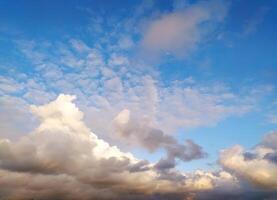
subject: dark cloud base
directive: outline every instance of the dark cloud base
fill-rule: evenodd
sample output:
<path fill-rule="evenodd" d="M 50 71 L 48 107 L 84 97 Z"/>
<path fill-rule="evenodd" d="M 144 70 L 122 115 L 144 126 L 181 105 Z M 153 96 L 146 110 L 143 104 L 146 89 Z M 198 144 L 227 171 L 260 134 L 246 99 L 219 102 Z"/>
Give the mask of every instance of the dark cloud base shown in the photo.
<path fill-rule="evenodd" d="M 232 193 L 213 192 L 202 192 L 197 194 L 196 199 L 199 200 L 213 200 L 217 199 L 232 200 L 276 200 L 277 198 L 277 191 L 258 191 L 260 192 L 254 191 L 244 191 L 246 192 L 236 194 Z"/>
<path fill-rule="evenodd" d="M 251 192 L 246 192 L 237 194 L 229 193 L 205 192 L 184 194 L 182 193 L 157 194 L 149 195 L 134 193 L 130 193 L 124 194 L 114 197 L 108 198 L 104 198 L 95 196 L 90 199 L 93 200 L 147 200 L 277 200 L 277 191 L 262 191 L 258 192 L 254 191 L 249 191 Z M 15 199 L 30 200 L 63 200 L 69 198 L 64 198 L 64 194 L 59 194 L 59 192 L 55 193 L 46 197 L 32 197 L 32 196 L 25 198 L 24 197 L 20 198 Z M 5 190 L 0 189 L 0 200 L 14 200 L 11 198 L 7 198 Z"/>

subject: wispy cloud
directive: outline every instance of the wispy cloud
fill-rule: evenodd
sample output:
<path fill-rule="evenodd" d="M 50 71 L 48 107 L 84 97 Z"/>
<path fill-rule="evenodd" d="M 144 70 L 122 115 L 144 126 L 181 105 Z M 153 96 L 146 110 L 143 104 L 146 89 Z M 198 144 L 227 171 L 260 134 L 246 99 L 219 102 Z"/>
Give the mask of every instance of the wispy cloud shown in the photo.
<path fill-rule="evenodd" d="M 265 6 L 263 6 L 257 11 L 253 17 L 249 18 L 249 19 L 244 25 L 244 27 L 242 35 L 246 36 L 251 34 L 257 31 L 258 27 L 264 20 L 266 16 L 266 15 L 270 10 L 270 8 Z"/>
<path fill-rule="evenodd" d="M 228 9 L 228 5 L 227 2 L 221 1 L 210 1 L 208 2 L 201 2 L 194 4 L 185 6 L 184 8 L 180 9 L 173 10 L 173 11 L 162 15 L 150 22 L 143 36 L 142 45 L 145 50 L 150 53 L 159 54 L 170 54 L 174 56 L 181 57 L 187 56 L 191 51 L 195 50 L 208 34 L 211 34 L 213 30 L 211 24 L 215 25 L 223 21 Z"/>

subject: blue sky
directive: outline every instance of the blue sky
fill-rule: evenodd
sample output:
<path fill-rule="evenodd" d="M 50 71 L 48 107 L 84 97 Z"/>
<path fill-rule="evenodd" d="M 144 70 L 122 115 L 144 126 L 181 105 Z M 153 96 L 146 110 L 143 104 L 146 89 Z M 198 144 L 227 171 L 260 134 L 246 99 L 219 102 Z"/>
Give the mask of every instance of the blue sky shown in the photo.
<path fill-rule="evenodd" d="M 68 94 L 77 96 L 76 104 L 84 114 L 85 123 L 98 137 L 123 150 L 133 153 L 137 158 L 155 163 L 162 159 L 170 159 L 170 151 L 166 145 L 152 143 L 145 141 L 153 133 L 162 134 L 162 138 L 170 137 L 178 147 L 188 139 L 200 146 L 204 153 L 193 158 L 174 157 L 177 163 L 176 168 L 181 171 L 192 172 L 198 169 L 210 171 L 223 168 L 218 162 L 220 152 L 235 145 L 240 145 L 251 152 L 266 135 L 276 130 L 277 118 L 276 80 L 277 74 L 277 43 L 276 34 L 277 4 L 274 0 L 262 1 L 258 0 L 210 1 L 169 0 L 159 1 L 75 1 L 71 0 L 47 1 L 42 0 L 36 1 L 0 1 L 0 108 L 1 112 L 0 120 L 1 138 L 17 139 L 34 129 L 38 123 L 38 119 L 30 114 L 28 107 L 32 105 L 43 105 L 55 100 L 59 94 Z M 127 117 L 129 121 L 125 128 L 120 122 Z"/>

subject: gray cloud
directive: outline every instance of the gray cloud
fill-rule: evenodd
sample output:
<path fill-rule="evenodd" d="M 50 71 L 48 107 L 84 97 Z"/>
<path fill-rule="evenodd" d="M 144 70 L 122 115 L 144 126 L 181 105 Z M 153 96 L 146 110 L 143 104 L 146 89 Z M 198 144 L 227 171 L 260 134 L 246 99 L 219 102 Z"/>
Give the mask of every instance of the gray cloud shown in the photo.
<path fill-rule="evenodd" d="M 273 152 L 275 153 L 267 153 L 264 157 L 264 159 L 266 159 L 276 164 L 277 164 L 277 152 Z"/>
<path fill-rule="evenodd" d="M 165 136 L 159 132 L 158 136 L 159 142 L 152 145 L 148 144 L 152 149 L 165 147 L 167 151 L 167 158 L 161 160 L 155 164 L 135 158 L 132 154 L 120 151 L 116 146 L 112 146 L 92 133 L 82 120 L 84 116 L 72 101 L 76 97 L 68 95 L 60 95 L 56 100 L 42 106 L 31 106 L 31 112 L 40 119 L 40 125 L 29 134 L 14 141 L 4 138 L 0 140 L 0 199 L 37 199 L 41 200 L 52 199 L 79 199 L 83 200 L 94 199 L 128 199 L 202 199 L 201 194 L 206 191 L 206 197 L 213 197 L 222 196 L 238 198 L 237 196 L 232 196 L 230 192 L 236 190 L 246 191 L 240 182 L 242 176 L 256 182 L 261 190 L 265 187 L 275 189 L 275 177 L 276 166 L 273 162 L 268 160 L 269 153 L 274 153 L 272 139 L 269 143 L 268 138 L 275 138 L 275 133 L 268 134 L 261 143 L 254 149 L 259 159 L 253 158 L 245 161 L 245 152 L 237 147 L 223 151 L 221 157 L 223 166 L 230 171 L 209 172 L 199 171 L 188 173 L 181 172 L 175 169 L 175 158 L 183 160 L 189 160 L 194 158 L 202 152 L 200 147 L 191 141 L 187 141 L 184 145 L 176 143 L 175 138 Z M 129 120 L 123 116 L 114 120 L 123 123 Z M 259 194 L 259 196 L 271 197 L 275 194 L 271 192 Z M 264 172 L 272 176 L 264 176 Z M 255 169 L 255 173 L 250 170 Z M 256 192 L 254 187 L 252 192 Z"/>
<path fill-rule="evenodd" d="M 235 200 L 258 200 L 262 199 L 273 200 L 277 198 L 277 192 L 275 191 L 255 191 L 252 190 L 248 191 L 239 191 L 233 192 L 235 191 L 224 193 L 220 191 L 206 192 L 201 192 L 199 193 L 194 197 L 198 200 L 212 200 L 216 199 Z"/>
<path fill-rule="evenodd" d="M 259 145 L 265 147 L 270 148 L 276 150 L 277 150 L 277 135 L 276 131 L 274 131 L 270 133 L 266 135 L 265 135 L 262 141 Z"/>
<path fill-rule="evenodd" d="M 161 171 L 170 169 L 175 167 L 176 163 L 174 156 L 173 158 L 171 157 L 167 157 L 169 158 L 163 159 L 163 158 L 159 160 L 159 161 L 155 166 L 155 168 Z"/>
<path fill-rule="evenodd" d="M 155 166 L 147 161 L 137 159 L 131 154 L 120 151 L 116 146 L 112 146 L 100 139 L 86 127 L 83 121 L 83 114 L 72 101 L 76 97 L 62 94 L 55 100 L 45 105 L 39 106 L 31 106 L 31 112 L 39 118 L 41 124 L 28 135 L 20 137 L 17 141 L 12 141 L 5 139 L 0 139 L 0 197 L 3 199 L 40 199 L 42 200 L 51 198 L 58 199 L 145 199 L 159 198 L 162 199 L 168 197 L 172 194 L 172 198 L 186 197 L 191 191 L 204 190 L 215 187 L 212 181 L 220 177 L 207 175 L 194 175 L 192 174 L 187 177 L 179 172 L 172 170 L 160 173 Z M 183 146 L 180 144 L 182 151 L 176 150 L 167 150 L 172 153 L 172 157 L 179 157 L 183 156 Z M 167 143 L 162 145 L 172 145 L 171 142 L 176 140 L 169 139 Z M 194 146 L 191 142 L 188 144 Z M 186 155 L 183 159 L 187 159 Z M 204 180 L 202 176 L 206 176 Z"/>
<path fill-rule="evenodd" d="M 48 199 L 80 199 L 84 200 L 89 199 L 165 199 L 169 198 L 174 199 L 191 198 L 195 192 L 200 191 L 211 190 L 226 182 L 231 187 L 235 187 L 236 183 L 236 179 L 226 172 L 216 173 L 199 172 L 188 174 L 180 172 L 167 165 L 168 160 L 160 161 L 159 164 L 152 164 L 145 160 L 139 160 L 129 153 L 125 153 L 119 150 L 116 146 L 112 146 L 103 140 L 98 138 L 83 122 L 83 114 L 72 101 L 76 97 L 62 94 L 55 100 L 45 105 L 39 106 L 31 106 L 31 112 L 39 118 L 40 124 L 28 135 L 19 138 L 15 141 L 11 141 L 7 139 L 0 139 L 0 198 L 13 200 L 22 199 L 37 199 L 41 200 Z M 168 145 L 168 155 L 172 157 L 173 166 L 175 163 L 175 157 L 184 160 L 193 158 L 200 152 L 192 153 L 199 147 L 190 141 L 187 142 L 187 146 L 178 144 L 173 138 L 169 139 L 160 139 L 160 141 L 168 141 L 161 144 L 153 145 L 156 147 L 163 145 Z M 173 148 L 172 144 L 177 145 L 178 148 Z"/>
<path fill-rule="evenodd" d="M 140 145 L 145 147 L 151 152 L 152 152 L 160 148 L 164 148 L 167 154 L 167 159 L 162 159 L 157 163 L 156 168 L 160 169 L 165 168 L 175 168 L 175 157 L 183 161 L 190 161 L 194 159 L 205 158 L 206 154 L 199 145 L 195 144 L 192 140 L 186 140 L 184 144 L 178 143 L 176 139 L 170 135 L 165 135 L 162 131 L 158 129 L 152 128 L 147 119 L 144 120 L 132 115 L 132 114 L 129 110 L 125 109 L 118 114 L 113 121 L 117 133 L 126 140 L 133 140 Z"/>

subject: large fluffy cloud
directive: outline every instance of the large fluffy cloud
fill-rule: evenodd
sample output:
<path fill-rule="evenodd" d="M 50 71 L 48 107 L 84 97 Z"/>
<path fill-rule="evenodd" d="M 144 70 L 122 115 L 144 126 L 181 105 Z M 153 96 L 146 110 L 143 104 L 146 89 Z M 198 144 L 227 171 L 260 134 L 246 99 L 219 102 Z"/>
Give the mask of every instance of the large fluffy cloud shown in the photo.
<path fill-rule="evenodd" d="M 225 171 L 211 172 L 198 171 L 191 173 L 185 173 L 178 171 L 174 168 L 175 157 L 185 160 L 189 160 L 201 154 L 198 146 L 190 141 L 186 145 L 178 144 L 172 136 L 165 140 L 166 136 L 162 135 L 157 145 L 148 144 L 156 148 L 160 145 L 165 145 L 168 152 L 168 157 L 156 163 L 150 163 L 145 160 L 139 160 L 130 153 L 123 153 L 117 146 L 112 146 L 103 140 L 98 138 L 83 122 L 83 114 L 72 101 L 76 97 L 61 94 L 57 99 L 45 105 L 39 106 L 31 106 L 32 113 L 40 119 L 40 125 L 29 134 L 14 141 L 3 138 L 0 141 L 0 199 L 7 199 L 66 199 L 155 199 L 207 199 L 211 197 L 224 195 L 230 196 L 233 191 L 241 191 L 241 194 L 245 194 L 242 180 L 246 179 L 251 181 L 264 192 L 264 188 L 272 189 L 276 189 L 276 165 L 275 161 L 276 149 L 276 133 L 269 134 L 255 149 L 255 153 L 247 155 L 240 146 L 224 150 L 221 156 L 221 163 L 229 172 Z M 119 123 L 129 123 L 130 117 L 125 109 L 115 120 Z M 151 138 L 151 132 L 141 134 Z M 275 194 L 264 193 L 271 196 Z M 177 150 L 171 150 L 176 146 Z M 127 132 L 122 134 L 133 134 Z"/>
<path fill-rule="evenodd" d="M 237 176 L 242 178 L 246 180 L 251 184 L 257 187 L 277 190 L 277 167 L 276 163 L 277 159 L 277 132 L 272 132 L 264 137 L 263 141 L 259 144 L 251 151 L 245 151 L 242 146 L 237 145 L 228 149 L 222 150 L 220 157 L 220 162 L 225 168 L 234 172 Z"/>
<path fill-rule="evenodd" d="M 174 170 L 169 170 L 165 173 L 158 172 L 153 164 L 150 164 L 146 161 L 138 160 L 131 154 L 120 151 L 116 146 L 112 146 L 100 139 L 87 128 L 83 121 L 83 114 L 72 102 L 76 97 L 68 95 L 60 95 L 56 100 L 45 105 L 41 106 L 31 106 L 32 113 L 36 115 L 42 123 L 32 132 L 28 135 L 24 136 L 13 142 L 7 139 L 2 138 L 0 141 L 0 197 L 3 199 L 28 199 L 32 198 L 41 199 L 57 198 L 60 199 L 89 199 L 93 198 L 102 199 L 132 199 L 154 195 L 167 195 L 171 193 L 178 195 L 184 196 L 188 193 L 198 190 L 212 189 L 219 176 L 204 175 L 186 175 Z M 226 180 L 230 180 L 227 176 Z M 176 179 L 173 179 L 175 174 Z"/>

